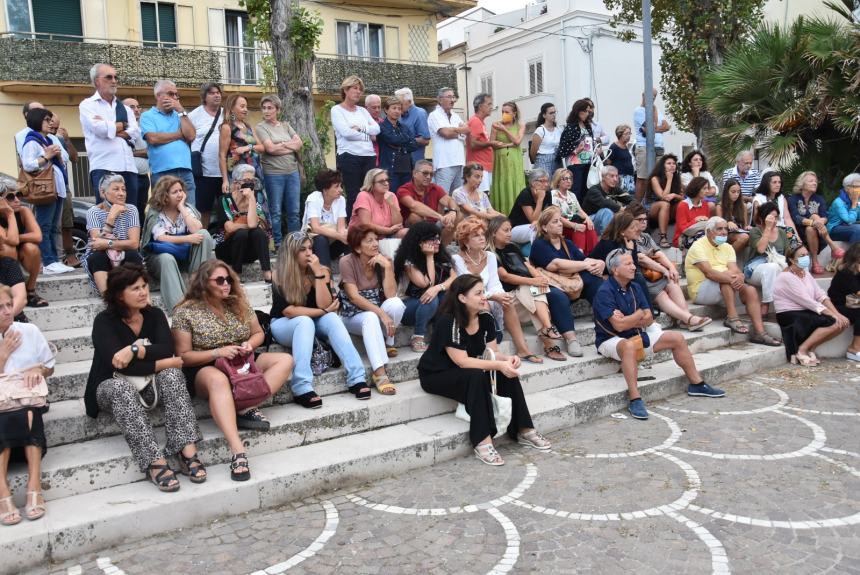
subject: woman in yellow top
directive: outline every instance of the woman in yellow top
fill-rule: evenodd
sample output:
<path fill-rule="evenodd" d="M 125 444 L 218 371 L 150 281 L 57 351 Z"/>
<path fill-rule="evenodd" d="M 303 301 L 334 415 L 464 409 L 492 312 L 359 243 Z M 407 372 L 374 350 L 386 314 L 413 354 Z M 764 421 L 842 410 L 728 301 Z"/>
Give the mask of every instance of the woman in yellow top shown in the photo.
<path fill-rule="evenodd" d="M 493 123 L 490 137 L 490 141 L 498 141 L 502 143 L 503 147 L 495 149 L 492 179 L 490 190 L 490 198 L 493 208 L 503 214 L 509 214 L 517 196 L 526 185 L 522 154 L 520 146 L 525 130 L 525 123 L 520 117 L 517 105 L 513 102 L 505 102 L 502 106 L 502 121 Z"/>

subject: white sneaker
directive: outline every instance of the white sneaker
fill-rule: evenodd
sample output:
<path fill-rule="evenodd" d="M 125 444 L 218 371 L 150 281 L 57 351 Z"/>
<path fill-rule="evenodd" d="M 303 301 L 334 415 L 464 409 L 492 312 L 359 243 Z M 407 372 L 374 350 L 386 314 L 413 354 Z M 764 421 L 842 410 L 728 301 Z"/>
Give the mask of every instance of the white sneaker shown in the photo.
<path fill-rule="evenodd" d="M 42 270 L 44 274 L 49 275 L 65 273 L 72 270 L 59 262 L 54 262 L 54 263 L 44 266 Z"/>
<path fill-rule="evenodd" d="M 853 353 L 849 351 L 846 354 L 846 358 L 849 360 L 854 360 L 852 361 L 860 362 L 860 353 Z"/>

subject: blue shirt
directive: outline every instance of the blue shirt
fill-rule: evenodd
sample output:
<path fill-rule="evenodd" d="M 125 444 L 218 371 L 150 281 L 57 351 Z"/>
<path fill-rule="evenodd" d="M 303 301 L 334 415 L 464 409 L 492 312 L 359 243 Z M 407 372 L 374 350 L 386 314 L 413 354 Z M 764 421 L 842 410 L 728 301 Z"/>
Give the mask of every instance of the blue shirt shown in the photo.
<path fill-rule="evenodd" d="M 615 332 L 609 319 L 613 314 L 615 310 L 619 310 L 626 316 L 633 314 L 636 309 L 650 309 L 647 297 L 639 285 L 635 281 L 631 281 L 626 290 L 621 287 L 614 277 L 610 276 L 599 288 L 592 303 L 595 326 L 595 344 L 598 348 L 604 342 L 617 335 L 623 338 L 628 338 L 640 334 L 645 347 L 651 347 L 646 331 L 634 328 L 620 332 Z M 609 334 L 602 325 L 616 333 Z"/>
<path fill-rule="evenodd" d="M 423 109 L 413 104 L 407 112 L 403 112 L 399 122 L 409 129 L 410 132 L 416 137 L 421 137 L 429 140 L 431 136 L 428 125 L 428 113 Z M 425 158 L 425 145 L 419 145 L 417 149 L 412 152 L 413 163 Z"/>
<path fill-rule="evenodd" d="M 148 153 L 151 172 L 154 174 L 177 169 L 184 169 L 191 170 L 191 154 L 189 145 L 183 138 L 166 144 L 156 145 L 148 142 Z M 174 110 L 169 114 L 163 113 L 155 107 L 154 107 L 140 115 L 140 126 L 142 137 L 151 132 L 176 132 L 180 130 L 180 115 Z"/>
<path fill-rule="evenodd" d="M 646 137 L 640 131 L 646 121 L 646 115 L 644 106 L 640 106 L 634 110 L 633 119 L 633 133 L 637 146 L 646 147 Z M 654 143 L 655 147 L 664 147 L 663 137 L 663 133 L 654 131 Z M 658 111 L 658 124 L 655 128 L 662 124 L 664 118 L 663 114 Z"/>
<path fill-rule="evenodd" d="M 853 209 L 850 208 L 850 199 L 844 190 L 840 190 L 840 194 L 832 203 L 828 211 L 828 222 L 826 225 L 829 233 L 837 226 L 848 226 L 860 223 L 860 206 Z"/>
<path fill-rule="evenodd" d="M 547 268 L 554 259 L 560 259 L 576 261 L 581 261 L 585 260 L 585 256 L 573 242 L 566 238 L 562 238 L 566 245 L 571 256 L 569 258 L 562 245 L 558 250 L 547 240 L 540 238 L 536 238 L 532 244 L 529 258 L 534 267 Z"/>

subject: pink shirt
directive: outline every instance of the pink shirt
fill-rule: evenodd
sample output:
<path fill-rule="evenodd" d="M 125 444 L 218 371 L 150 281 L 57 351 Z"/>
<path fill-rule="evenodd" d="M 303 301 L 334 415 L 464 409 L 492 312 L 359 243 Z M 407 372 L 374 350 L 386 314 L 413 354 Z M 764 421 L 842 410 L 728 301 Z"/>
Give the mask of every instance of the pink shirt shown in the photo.
<path fill-rule="evenodd" d="M 387 201 L 383 200 L 381 204 L 374 199 L 370 192 L 360 191 L 354 203 L 350 220 L 350 225 L 356 225 L 361 222 L 358 217 L 358 209 L 365 209 L 369 211 L 371 216 L 371 222 L 377 225 L 385 227 L 389 227 L 393 225 L 392 216 L 392 207 Z M 400 207 L 396 195 L 394 195 L 393 204 L 393 209 L 400 211 Z"/>
<path fill-rule="evenodd" d="M 820 314 L 826 308 L 822 302 L 829 297 L 807 270 L 802 279 L 787 269 L 778 274 L 774 284 L 774 304 L 776 312 L 809 310 Z"/>

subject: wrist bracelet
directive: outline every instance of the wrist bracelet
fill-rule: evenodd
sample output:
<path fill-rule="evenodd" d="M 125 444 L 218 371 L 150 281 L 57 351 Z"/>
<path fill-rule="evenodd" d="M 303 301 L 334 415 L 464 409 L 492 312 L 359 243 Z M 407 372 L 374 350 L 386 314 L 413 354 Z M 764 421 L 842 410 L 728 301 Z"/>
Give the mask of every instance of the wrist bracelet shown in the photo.
<path fill-rule="evenodd" d="M 219 355 L 218 348 L 215 348 L 211 350 L 212 357 L 216 359 L 220 356 Z"/>

